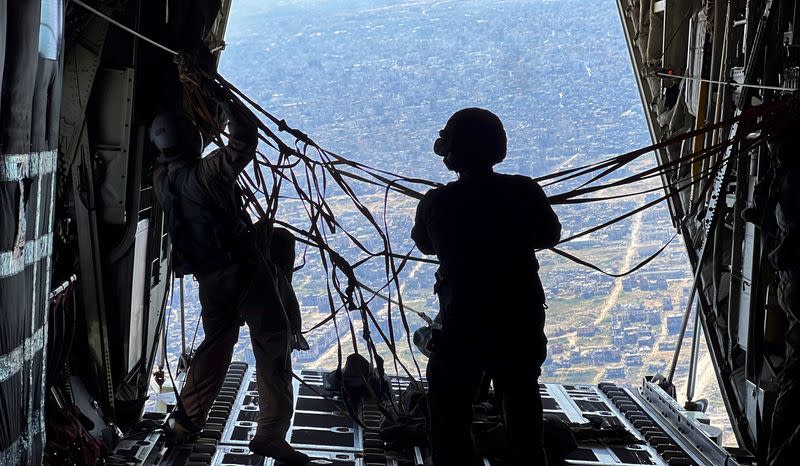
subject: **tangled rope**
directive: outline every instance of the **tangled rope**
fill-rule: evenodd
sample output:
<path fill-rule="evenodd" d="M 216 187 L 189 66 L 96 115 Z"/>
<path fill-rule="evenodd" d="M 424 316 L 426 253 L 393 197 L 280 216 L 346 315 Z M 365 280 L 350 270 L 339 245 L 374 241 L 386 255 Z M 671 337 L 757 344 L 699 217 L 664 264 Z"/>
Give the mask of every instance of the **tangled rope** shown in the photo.
<path fill-rule="evenodd" d="M 359 353 L 356 328 L 350 313 L 359 313 L 362 324 L 362 336 L 371 360 L 383 377 L 383 361 L 372 338 L 372 326 L 391 352 L 396 374 L 400 368 L 417 384 L 416 378 L 398 356 L 392 315 L 395 305 L 399 313 L 417 376 L 421 377 L 421 370 L 415 356 L 406 311 L 412 311 L 428 323 L 432 320 L 423 313 L 412 310 L 403 302 L 399 275 L 409 262 L 436 264 L 435 260 L 413 256 L 413 248 L 403 255 L 395 252 L 388 233 L 387 209 L 390 191 L 419 201 L 424 194 L 411 186 L 436 187 L 441 184 L 422 179 L 406 177 L 348 159 L 321 147 L 305 134 L 268 112 L 217 73 L 205 72 L 190 65 L 183 55 L 162 45 L 107 16 L 79 0 L 72 2 L 175 57 L 184 86 L 186 103 L 206 136 L 221 146 L 226 135 L 215 112 L 208 108 L 210 88 L 259 127 L 259 138 L 273 153 L 273 160 L 258 150 L 250 172 L 242 173 L 239 180 L 247 210 L 259 220 L 290 229 L 305 247 L 302 259 L 305 265 L 309 248 L 317 250 L 325 273 L 329 316 L 305 332 L 310 332 L 332 321 L 336 333 L 338 368 L 342 367 L 342 344 L 337 315 L 345 309 L 354 352 Z M 536 178 L 544 186 L 563 186 L 587 177 L 580 185 L 549 197 L 551 204 L 580 204 L 606 201 L 637 196 L 665 189 L 665 194 L 631 211 L 561 240 L 561 244 L 583 237 L 645 211 L 686 190 L 702 186 L 694 204 L 680 221 L 678 230 L 682 229 L 701 207 L 705 196 L 721 168 L 768 138 L 784 105 L 775 103 L 751 108 L 736 117 L 670 138 L 655 144 L 621 155 Z M 602 183 L 602 180 L 643 156 L 715 130 L 725 130 L 740 124 L 740 131 L 732 139 L 633 175 Z M 338 189 L 382 242 L 381 251 L 371 251 L 340 222 L 328 201 L 329 187 Z M 384 189 L 383 219 L 380 223 L 350 185 L 349 181 Z M 639 270 L 661 254 L 677 236 L 677 232 L 659 250 L 626 272 L 610 273 L 557 247 L 551 251 L 578 264 L 613 277 L 621 277 Z M 280 199 L 292 199 L 302 204 L 308 223 L 305 229 L 277 217 Z M 357 279 L 356 270 L 376 259 L 382 259 L 385 281 L 377 290 Z M 352 263 L 330 246 L 329 234 L 342 233 L 366 256 Z M 657 178 L 674 181 L 674 186 L 645 189 L 627 193 L 590 197 L 584 196 Z M 383 300 L 387 307 L 387 336 L 370 306 L 376 298 Z M 684 166 L 702 163 L 706 168 L 688 179 L 680 175 Z M 290 145 L 280 137 L 280 133 L 288 134 L 294 141 Z M 295 191 L 292 196 L 283 194 L 285 184 Z M 662 76 L 683 79 L 697 79 L 683 76 Z M 745 139 L 752 132 L 757 132 L 757 137 Z M 396 415 L 399 408 L 392 402 Z"/>
<path fill-rule="evenodd" d="M 226 134 L 220 129 L 206 103 L 209 99 L 208 89 L 244 114 L 259 128 L 260 142 L 273 153 L 272 159 L 259 149 L 249 171 L 241 174 L 240 181 L 247 209 L 257 219 L 290 229 L 306 247 L 301 258 L 305 265 L 309 249 L 316 250 L 325 274 L 329 316 L 306 331 L 312 331 L 332 322 L 336 336 L 338 368 L 343 363 L 342 332 L 337 316 L 344 310 L 354 353 L 360 351 L 353 313 L 358 313 L 361 323 L 361 336 L 371 361 L 382 374 L 383 362 L 373 338 L 373 332 L 377 333 L 391 354 L 395 373 L 403 372 L 414 381 L 423 375 L 414 352 L 407 312 L 413 312 L 428 323 L 432 319 L 423 313 L 409 309 L 404 303 L 399 275 L 411 261 L 437 264 L 435 260 L 414 256 L 414 248 L 403 254 L 396 253 L 390 238 L 387 219 L 388 197 L 391 192 L 418 200 L 424 194 L 416 189 L 435 187 L 441 184 L 422 179 L 407 177 L 348 159 L 321 147 L 306 134 L 273 115 L 218 74 L 192 69 L 183 63 L 180 73 L 185 84 L 187 104 L 218 145 Z M 589 195 L 662 177 L 676 180 L 667 193 L 630 211 L 563 239 L 561 244 L 586 236 L 646 210 L 683 191 L 704 185 L 696 204 L 696 209 L 722 164 L 730 161 L 765 139 L 766 131 L 758 138 L 746 141 L 738 137 L 634 174 L 609 181 L 604 180 L 644 155 L 718 129 L 725 129 L 736 123 L 761 121 L 750 126 L 756 130 L 764 130 L 777 109 L 769 106 L 762 106 L 739 116 L 615 157 L 540 177 L 536 180 L 546 186 L 561 186 L 587 178 L 576 187 L 549 197 L 552 204 L 574 204 L 605 201 L 655 192 L 663 188 L 649 188 L 628 193 L 594 197 Z M 381 248 L 377 251 L 372 250 L 338 218 L 328 198 L 334 189 L 343 196 L 346 203 L 379 240 Z M 353 182 L 383 189 L 383 218 L 379 221 L 352 186 Z M 569 260 L 613 277 L 619 277 L 635 272 L 652 261 L 677 237 L 677 232 L 658 251 L 623 273 L 609 273 L 586 261 L 557 248 L 552 251 Z M 290 199 L 300 203 L 308 224 L 303 227 L 278 218 L 278 199 Z M 356 270 L 374 260 L 381 260 L 385 279 L 377 290 L 357 279 Z M 365 257 L 351 262 L 331 246 L 330 235 L 342 233 Z M 413 372 L 399 357 L 394 315 L 396 311 L 399 315 L 414 368 Z M 694 163 L 706 163 L 707 167 L 693 179 L 680 179 L 681 168 Z M 384 330 L 371 306 L 377 298 L 385 303 L 387 313 Z M 721 155 L 732 146 L 739 146 L 727 158 Z M 683 226 L 694 212 L 694 208 L 680 221 Z M 286 134 L 294 141 L 288 144 L 279 134 Z"/>

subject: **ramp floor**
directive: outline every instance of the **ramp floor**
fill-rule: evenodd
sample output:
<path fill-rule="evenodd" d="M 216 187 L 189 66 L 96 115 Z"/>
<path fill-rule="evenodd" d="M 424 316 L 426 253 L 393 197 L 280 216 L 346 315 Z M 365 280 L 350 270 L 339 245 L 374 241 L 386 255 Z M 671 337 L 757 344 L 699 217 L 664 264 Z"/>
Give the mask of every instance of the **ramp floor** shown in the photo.
<path fill-rule="evenodd" d="M 543 383 L 539 385 L 545 414 L 558 417 L 567 423 L 585 425 L 621 426 L 637 440 L 628 444 L 608 444 L 601 441 L 579 442 L 579 448 L 567 458 L 565 465 L 693 465 L 706 464 L 702 455 L 686 449 L 686 439 L 678 438 L 640 394 L 639 390 L 619 387 L 613 384 L 588 385 Z M 251 453 L 246 445 L 255 433 L 258 410 L 258 398 L 254 369 L 243 362 L 231 364 L 222 389 L 212 407 L 207 423 L 196 442 L 167 449 L 161 431 L 146 433 L 123 440 L 115 451 L 115 459 L 129 458 L 123 464 L 163 464 L 179 466 L 234 466 L 238 465 L 281 466 L 280 462 Z M 358 414 L 369 431 L 365 431 L 343 411 L 337 394 L 326 391 L 323 385 L 323 372 L 303 371 L 299 374 L 307 386 L 295 380 L 295 412 L 287 438 L 290 443 L 313 458 L 312 464 L 339 466 L 418 466 L 422 464 L 420 451 L 386 451 L 384 443 L 376 432 L 382 416 L 374 404 L 366 401 Z M 408 384 L 408 379 L 396 378 L 390 381 L 397 394 Z M 165 419 L 166 415 L 158 413 L 147 413 L 144 418 L 156 421 Z M 487 465 L 500 466 L 486 460 Z"/>

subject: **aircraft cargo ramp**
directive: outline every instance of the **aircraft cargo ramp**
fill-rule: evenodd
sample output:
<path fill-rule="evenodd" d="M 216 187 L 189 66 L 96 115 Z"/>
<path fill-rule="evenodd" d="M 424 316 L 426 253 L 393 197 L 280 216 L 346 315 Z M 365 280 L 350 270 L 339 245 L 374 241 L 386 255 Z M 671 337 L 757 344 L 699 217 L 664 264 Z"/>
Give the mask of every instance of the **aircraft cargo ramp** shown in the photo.
<path fill-rule="evenodd" d="M 604 382 L 598 385 L 540 384 L 545 415 L 556 416 L 572 426 L 602 425 L 604 429 L 620 425 L 637 439 L 626 444 L 579 441 L 579 448 L 569 455 L 565 465 L 738 465 L 712 438 L 719 439 L 719 430 L 694 420 L 655 384 L 645 380 L 640 388 L 630 388 Z M 402 451 L 388 451 L 379 433 L 381 413 L 369 399 L 357 410 L 363 427 L 349 417 L 339 402 L 341 395 L 324 390 L 322 371 L 301 371 L 300 376 L 306 384 L 295 381 L 295 412 L 287 440 L 313 458 L 312 464 L 340 466 L 420 466 L 424 464 L 424 449 L 408 448 Z M 213 405 L 205 428 L 195 442 L 168 449 L 160 429 L 131 436 L 119 444 L 110 460 L 111 464 L 225 465 L 277 466 L 281 464 L 251 453 L 246 445 L 255 432 L 258 402 L 254 367 L 235 361 L 229 368 L 224 386 Z M 408 385 L 408 378 L 391 378 L 391 385 L 396 395 Z M 147 413 L 143 419 L 161 423 L 167 415 L 159 413 Z M 502 464 L 485 460 L 486 465 Z"/>

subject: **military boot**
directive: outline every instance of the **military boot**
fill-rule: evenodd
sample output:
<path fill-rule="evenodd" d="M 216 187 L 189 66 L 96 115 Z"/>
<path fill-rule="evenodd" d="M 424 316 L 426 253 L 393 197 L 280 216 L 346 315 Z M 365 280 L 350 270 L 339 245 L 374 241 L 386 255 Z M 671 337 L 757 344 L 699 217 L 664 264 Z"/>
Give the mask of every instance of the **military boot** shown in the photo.
<path fill-rule="evenodd" d="M 300 466 L 308 464 L 310 460 L 309 456 L 302 453 L 293 448 L 285 439 L 277 437 L 255 437 L 249 442 L 249 447 L 252 452 L 266 457 L 270 457 L 288 466 Z"/>

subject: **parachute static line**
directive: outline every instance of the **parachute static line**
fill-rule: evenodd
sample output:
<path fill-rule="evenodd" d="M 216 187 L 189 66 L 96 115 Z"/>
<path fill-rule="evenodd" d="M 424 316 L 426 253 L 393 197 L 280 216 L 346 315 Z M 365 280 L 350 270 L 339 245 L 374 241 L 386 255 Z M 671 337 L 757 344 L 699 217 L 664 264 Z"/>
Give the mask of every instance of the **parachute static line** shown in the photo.
<path fill-rule="evenodd" d="M 610 273 L 603 270 L 591 263 L 583 260 L 555 247 L 549 250 L 567 259 L 611 277 L 618 278 L 623 277 L 635 272 L 648 264 L 662 253 L 675 239 L 691 218 L 693 218 L 699 210 L 707 193 L 713 185 L 714 178 L 723 165 L 724 160 L 719 162 L 713 167 L 700 173 L 701 179 L 706 181 L 695 202 L 680 222 L 676 231 L 666 243 L 655 252 L 641 262 L 625 272 L 615 273 Z M 689 181 L 685 185 L 670 193 L 666 197 L 672 196 L 679 192 L 691 187 L 695 185 L 695 182 Z M 739 157 L 761 141 L 759 140 L 738 153 L 735 157 Z M 632 213 L 624 214 L 625 218 L 634 214 Z M 622 219 L 615 219 L 611 221 L 615 223 Z M 727 160 L 729 164 L 733 160 Z"/>
<path fill-rule="evenodd" d="M 261 151 L 253 164 L 254 180 L 244 173 L 240 180 L 247 206 L 258 218 L 277 223 L 275 216 L 282 182 L 287 181 L 293 185 L 311 223 L 308 230 L 293 229 L 306 239 L 305 244 L 318 248 L 326 274 L 331 319 L 337 328 L 337 350 L 341 369 L 341 346 L 335 314 L 341 308 L 362 312 L 363 332 L 371 359 L 381 361 L 369 332 L 369 320 L 374 324 L 393 356 L 396 369 L 398 364 L 414 380 L 413 376 L 397 356 L 390 313 L 390 338 L 386 337 L 368 305 L 376 296 L 387 300 L 389 312 L 396 301 L 408 338 L 409 350 L 419 373 L 402 302 L 398 274 L 407 262 L 424 260 L 406 255 L 400 268 L 393 262 L 399 257 L 391 251 L 388 233 L 383 230 L 369 210 L 357 197 L 344 178 L 371 185 L 385 187 L 387 197 L 390 190 L 418 200 L 422 197 L 421 193 L 398 183 L 402 182 L 433 187 L 441 184 L 421 179 L 408 178 L 347 159 L 320 147 L 304 133 L 288 126 L 284 120 L 277 119 L 219 75 L 210 76 L 199 70 L 194 75 L 179 53 L 152 40 L 117 22 L 79 0 L 72 0 L 76 4 L 133 35 L 177 57 L 182 79 L 186 84 L 188 99 L 198 118 L 204 120 L 215 131 L 217 144 L 221 144 L 220 131 L 201 98 L 203 94 L 198 75 L 207 83 L 220 87 L 227 93 L 228 99 L 249 115 L 261 131 L 258 138 L 280 155 L 275 165 Z M 680 135 L 642 149 L 601 161 L 537 178 L 539 182 L 551 180 L 546 186 L 558 184 L 603 170 L 574 190 L 557 195 L 553 203 L 595 202 L 617 198 L 575 199 L 578 195 L 633 183 L 679 169 L 660 166 L 648 175 L 637 175 L 605 185 L 588 187 L 593 183 L 615 172 L 639 157 L 688 138 L 704 134 L 713 129 L 730 127 L 733 121 L 728 120 Z M 356 209 L 375 230 L 384 243 L 383 251 L 376 253 L 370 251 L 339 223 L 325 199 L 330 180 L 345 193 Z M 376 291 L 368 300 L 364 299 L 364 292 L 372 292 L 355 278 L 354 269 L 377 257 L 384 258 L 387 281 L 380 290 L 389 289 L 388 299 Z M 338 227 L 368 257 L 352 265 L 327 244 L 327 232 L 335 233 Z M 596 227 L 570 237 L 566 241 L 589 234 L 654 206 L 667 197 L 663 197 Z M 239 99 L 243 100 L 277 126 L 277 132 L 286 132 L 295 138 L 294 148 L 288 145 L 246 107 Z M 736 120 L 768 115 L 770 108 L 769 104 L 751 109 Z M 600 268 L 554 248 L 556 253 L 579 264 L 604 273 Z M 263 168 L 268 168 L 272 179 L 272 188 L 269 196 Z M 711 179 L 706 175 L 693 180 L 679 190 Z M 268 203 L 265 211 L 254 192 L 263 194 Z M 306 187 L 301 186 L 295 170 L 302 168 Z M 665 249 L 666 244 L 662 249 L 626 274 L 643 266 Z M 337 308 L 333 303 L 332 285 L 342 305 Z M 307 155 L 309 147 L 317 153 L 318 161 Z M 343 290 L 339 273 L 347 277 L 347 285 Z M 398 301 L 391 299 L 392 286 L 397 290 Z M 355 328 L 350 320 L 351 337 L 355 340 Z M 696 78 L 664 75 L 668 77 L 691 80 Z M 685 158 L 699 158 L 704 154 L 698 153 Z M 297 157 L 296 162 L 288 163 L 289 157 Z M 784 92 L 791 89 L 773 88 Z"/>
<path fill-rule="evenodd" d="M 385 260 L 394 259 L 387 255 L 388 247 L 381 252 L 377 253 L 372 252 L 363 247 L 351 234 L 336 221 L 335 216 L 326 216 L 325 213 L 330 213 L 330 209 L 325 210 L 324 196 L 311 196 L 301 188 L 298 192 L 298 199 L 302 199 L 311 219 L 314 224 L 314 228 L 310 228 L 308 232 L 297 230 L 296 232 L 304 236 L 318 247 L 324 251 L 330 252 L 326 239 L 325 234 L 320 235 L 321 231 L 318 227 L 316 221 L 321 218 L 325 219 L 329 222 L 328 226 L 338 227 L 347 234 L 360 249 L 372 257 L 383 256 Z M 273 139 L 268 146 L 282 150 L 281 157 L 283 160 L 287 155 L 296 156 L 305 167 L 306 173 L 315 173 L 313 168 L 320 167 L 326 168 L 329 172 L 323 172 L 323 176 L 329 174 L 334 177 L 337 173 L 336 167 L 330 162 L 334 159 L 340 162 L 343 158 L 339 156 L 330 155 L 328 159 L 318 160 L 310 159 L 306 153 L 307 147 L 313 147 L 319 155 L 323 156 L 330 153 L 321 148 L 311 141 L 305 134 L 287 127 L 284 121 L 271 116 L 270 120 L 274 122 L 277 121 L 281 128 L 294 135 L 305 139 L 298 139 L 293 150 L 288 144 Z M 674 144 L 678 139 L 692 137 L 702 132 L 702 129 L 700 131 L 668 140 L 645 149 L 614 158 L 610 162 L 617 165 L 616 169 L 633 159 L 659 147 L 664 147 L 670 144 Z M 298 186 L 297 179 L 291 168 L 292 174 L 291 178 L 282 172 L 289 167 L 298 167 L 298 162 L 271 171 L 274 178 L 278 178 L 286 180 L 291 179 L 296 187 Z M 611 166 L 605 161 L 587 168 L 590 172 L 605 169 L 605 172 L 594 178 L 599 179 L 614 171 L 607 169 Z M 346 166 L 358 168 L 362 173 L 368 177 L 373 177 L 373 183 L 375 173 L 368 167 L 352 162 Z M 374 224 L 374 218 L 371 218 L 369 211 L 365 212 L 359 207 L 363 207 L 356 198 L 352 200 L 365 216 L 369 220 Z M 675 166 L 679 162 L 684 162 L 693 158 L 699 158 L 705 154 L 690 154 L 674 164 Z M 337 270 L 334 266 L 332 278 L 337 291 L 341 292 L 336 275 Z M 391 274 L 384 288 L 388 287 L 392 283 L 396 283 L 397 278 L 397 274 Z M 707 131 L 719 127 L 730 125 L 733 121 L 729 121 L 704 129 Z M 676 170 L 678 168 L 659 167 L 657 173 L 663 173 Z M 312 180 L 317 183 L 320 180 L 314 176 L 308 176 L 305 180 L 310 188 Z M 711 148 L 705 152 L 707 156 L 722 149 L 722 147 L 717 148 Z M 260 166 L 273 167 L 276 165 L 267 160 L 261 162 Z M 387 190 L 398 184 L 396 180 L 384 185 Z M 386 342 L 390 349 L 394 352 L 395 346 L 391 338 Z M 641 208 L 635 212 L 614 220 L 612 223 L 619 221 L 628 216 L 639 212 L 645 209 Z M 626 181 L 630 183 L 646 178 L 642 176 L 632 178 Z M 377 232 L 386 242 L 386 235 L 378 227 Z M 225 82 L 226 86 L 234 92 L 241 94 L 244 97 L 238 90 L 232 89 L 229 83 Z M 276 134 L 270 130 L 264 132 L 266 135 L 271 136 Z M 342 188 L 347 194 L 352 194 L 352 190 L 348 190 L 346 186 Z M 331 257 L 341 259 L 340 255 L 337 254 Z M 573 178 L 575 173 L 571 173 L 566 176 Z M 645 208 L 651 207 L 657 203 L 653 203 L 644 207 Z M 344 275 L 351 275 L 352 267 L 348 263 L 351 272 Z M 397 177 L 397 179 L 405 180 L 409 178 Z M 266 189 L 259 189 L 262 193 L 266 193 Z M 580 169 L 571 169 L 571 172 L 576 172 Z M 693 182 L 694 183 L 701 181 L 704 177 Z M 259 121 L 260 126 L 266 126 Z M 615 183 L 615 185 L 620 185 L 625 183 Z M 342 300 L 345 304 L 348 298 Z M 362 287 L 358 284 L 359 292 Z M 331 308 L 333 312 L 339 310 Z M 609 222 L 601 227 L 608 226 Z M 320 194 L 319 189 L 315 193 Z M 332 315 L 331 320 L 336 319 Z M 302 150 L 300 147 L 301 143 L 303 146 Z M 353 310 L 352 305 L 349 310 Z M 331 262 L 335 264 L 336 260 Z M 315 208 L 317 212 L 313 212 Z"/>
<path fill-rule="evenodd" d="M 337 225 L 331 209 L 327 204 L 324 191 L 328 176 L 335 175 L 327 172 L 320 173 L 308 164 L 301 164 L 296 168 L 304 170 L 307 187 L 302 186 L 294 169 L 289 170 L 285 168 L 271 171 L 273 182 L 271 195 L 266 195 L 269 191 L 264 174 L 256 167 L 253 178 L 245 177 L 247 183 L 243 187 L 246 203 L 258 214 L 259 220 L 272 222 L 277 208 L 262 207 L 247 185 L 251 185 L 271 201 L 277 199 L 279 191 L 275 189 L 280 181 L 290 179 L 305 207 L 311 223 L 305 236 L 315 239 L 314 244 L 318 247 L 327 279 L 329 307 L 334 310 L 333 294 L 336 294 L 340 302 L 348 306 L 348 310 L 360 310 L 367 325 L 364 328 L 364 335 L 370 356 L 375 362 L 381 359 L 369 333 L 369 319 L 374 319 L 360 291 L 355 284 L 355 276 L 352 266 L 328 246 L 326 231 L 335 231 Z M 354 193 L 343 183 L 339 183 L 340 187 L 350 195 L 359 210 L 369 218 L 369 210 L 358 201 Z M 278 165 L 283 165 L 281 161 L 286 158 L 287 144 L 274 143 L 284 149 L 279 155 Z M 358 352 L 355 336 L 355 327 L 350 320 L 350 331 L 354 341 L 354 350 Z M 401 366 L 407 374 L 412 375 L 396 356 L 394 361 Z M 345 290 L 340 279 L 340 273 L 348 279 Z M 341 362 L 340 339 L 337 339 L 337 353 Z M 201 116 L 210 114 L 204 109 L 195 113 Z M 267 166 L 273 165 L 267 158 L 260 161 Z M 370 217 L 373 224 L 380 233 L 380 229 L 375 219 Z M 376 321 L 375 323 L 385 340 L 393 340 L 382 333 Z M 396 355 L 395 345 L 389 343 L 390 350 Z M 186 86 L 191 86 L 195 81 L 188 78 Z M 193 102 L 205 106 L 201 98 Z M 338 334 L 338 324 L 334 319 L 334 325 Z M 240 111 L 250 113 L 246 108 L 240 108 Z M 320 220 L 324 222 L 322 226 L 318 225 Z"/>
<path fill-rule="evenodd" d="M 292 181 L 296 187 L 299 187 L 297 176 L 293 174 L 294 167 L 298 167 L 301 164 L 305 165 L 306 174 L 314 172 L 314 168 L 321 167 L 329 171 L 322 174 L 328 174 L 334 177 L 337 173 L 337 167 L 330 161 L 335 160 L 339 163 L 344 157 L 330 155 L 327 160 L 315 160 L 309 158 L 306 151 L 308 147 L 314 148 L 319 155 L 331 154 L 318 146 L 305 135 L 302 133 L 286 130 L 294 135 L 300 134 L 305 139 L 296 141 L 294 150 L 287 144 L 273 140 L 269 144 L 270 147 L 283 149 L 284 152 L 280 154 L 283 160 L 287 155 L 298 158 L 298 162 L 276 168 L 272 170 L 273 178 Z M 642 174 L 635 175 L 626 179 L 620 180 L 605 186 L 584 188 L 577 190 L 573 193 L 565 193 L 562 197 L 566 199 L 577 195 L 611 187 L 624 185 L 651 178 L 666 173 L 676 172 L 679 164 L 691 161 L 701 160 L 719 152 L 726 147 L 729 143 L 725 144 L 707 149 L 697 154 L 690 154 L 668 165 L 673 166 L 661 166 Z M 371 257 L 383 256 L 388 261 L 390 265 L 396 256 L 392 255 L 388 246 L 383 251 L 376 253 L 365 248 L 336 220 L 335 216 L 326 216 L 325 213 L 330 213 L 330 210 L 325 210 L 324 196 L 314 196 L 302 189 L 299 189 L 297 198 L 305 201 L 305 206 L 312 221 L 322 218 L 326 218 L 329 223 L 335 227 L 339 227 L 343 231 L 358 245 L 360 249 L 366 253 Z M 604 161 L 587 168 L 581 167 L 577 169 L 572 169 L 561 178 L 575 178 L 577 173 L 582 170 L 588 173 L 595 172 L 602 169 L 605 171 L 593 179 L 597 180 L 608 175 L 638 157 L 655 149 L 675 143 L 678 138 L 662 142 L 651 147 L 631 153 L 616 157 L 610 161 Z M 296 233 L 306 237 L 306 244 L 311 243 L 325 251 L 330 252 L 327 243 L 325 235 L 317 234 L 322 232 L 316 225 L 307 231 L 296 230 Z M 361 172 L 360 176 L 372 183 L 380 185 L 381 183 L 375 180 L 375 170 L 358 163 L 345 163 L 346 166 L 357 169 Z M 666 199 L 661 197 L 657 202 L 646 204 L 644 207 L 601 226 L 601 228 L 621 220 L 652 206 Z M 710 179 L 710 175 L 714 170 L 707 170 L 706 176 L 702 176 L 698 179 L 690 182 L 679 188 L 678 191 L 685 189 L 701 181 Z M 403 181 L 409 181 L 409 179 L 397 176 L 395 180 L 383 184 L 387 191 L 398 185 L 398 180 Z M 390 287 L 392 283 L 396 283 L 397 277 L 397 273 L 390 273 L 387 282 L 383 288 Z M 393 354 L 396 348 L 390 332 L 389 339 L 383 337 Z M 267 160 L 262 162 L 255 168 L 266 167 L 276 167 L 282 164 L 274 164 Z M 705 128 L 706 131 L 732 124 L 733 120 Z M 335 325 L 335 314 L 344 306 L 340 306 L 333 310 L 332 314 L 326 321 L 334 320 Z M 320 181 L 313 176 L 306 176 L 307 186 L 311 187 L 311 180 Z M 704 132 L 701 130 L 687 135 L 682 135 L 681 138 L 688 138 Z M 270 121 L 278 121 L 282 127 L 285 127 L 285 121 L 272 117 Z M 377 231 L 386 242 L 387 238 L 386 232 L 379 229 Z M 334 267 L 332 279 L 337 283 L 336 276 L 337 271 Z M 348 190 L 346 186 L 342 188 L 347 194 L 352 194 L 352 190 Z M 359 282 L 355 284 L 359 290 L 365 287 Z M 380 328 L 374 320 L 374 316 L 370 313 L 370 317 L 376 325 L 379 330 Z M 259 191 L 266 193 L 265 187 L 259 186 Z M 368 212 L 364 215 L 375 224 Z M 653 259 L 651 257 L 637 268 L 637 269 Z M 284 173 L 285 169 L 292 172 L 291 176 Z M 358 208 L 359 202 L 357 199 L 352 199 Z M 273 135 L 276 133 L 270 131 L 269 133 L 265 131 L 266 135 Z M 333 287 L 340 291 L 341 289 L 338 285 Z M 333 257 L 341 259 L 340 255 L 337 254 Z M 401 307 L 401 315 L 406 310 Z M 346 296 L 342 303 L 347 302 Z M 319 189 L 315 193 L 320 194 Z M 302 143 L 303 149 L 299 148 Z M 595 231 L 600 228 L 596 228 L 592 231 Z M 374 178 L 369 181 L 369 177 Z M 588 265 L 583 262 L 582 265 Z M 317 211 L 313 212 L 316 207 Z M 377 295 L 373 294 L 373 298 Z M 344 275 L 351 275 L 347 273 Z"/>

